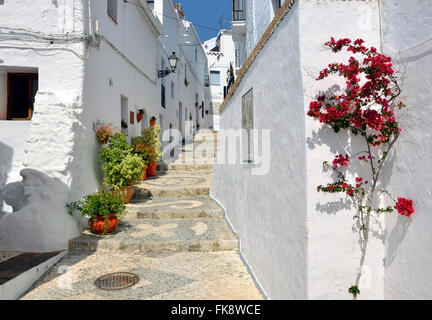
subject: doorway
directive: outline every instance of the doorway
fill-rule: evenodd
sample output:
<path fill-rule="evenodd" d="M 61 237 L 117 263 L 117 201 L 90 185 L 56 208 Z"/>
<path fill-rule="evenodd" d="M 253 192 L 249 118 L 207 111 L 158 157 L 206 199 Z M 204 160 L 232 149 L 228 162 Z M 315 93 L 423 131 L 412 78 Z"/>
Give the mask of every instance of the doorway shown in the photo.
<path fill-rule="evenodd" d="M 121 95 L 121 131 L 127 135 L 128 135 L 129 131 L 128 129 L 129 123 L 128 117 L 129 117 L 128 98 L 125 96 Z"/>

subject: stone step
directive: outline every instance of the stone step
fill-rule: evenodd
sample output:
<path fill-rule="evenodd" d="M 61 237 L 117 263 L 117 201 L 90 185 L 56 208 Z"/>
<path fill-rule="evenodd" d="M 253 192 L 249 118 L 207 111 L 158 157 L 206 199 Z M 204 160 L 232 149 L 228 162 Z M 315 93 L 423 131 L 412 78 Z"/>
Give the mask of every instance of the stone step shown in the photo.
<path fill-rule="evenodd" d="M 128 218 L 126 222 L 122 223 L 113 234 L 107 235 L 103 237 L 91 234 L 89 231 L 85 231 L 80 237 L 70 240 L 69 245 L 69 250 L 74 252 L 87 251 L 93 252 L 130 253 L 162 254 L 168 252 L 205 252 L 228 251 L 238 250 L 238 240 L 235 234 L 231 231 L 226 222 L 223 218 L 176 219 L 130 219 Z"/>
<path fill-rule="evenodd" d="M 199 163 L 189 164 L 177 163 L 173 163 L 167 166 L 169 170 L 180 171 L 200 171 L 204 170 L 209 171 L 213 169 L 214 164 L 208 163 Z"/>
<path fill-rule="evenodd" d="M 134 203 L 156 197 L 170 197 L 205 196 L 210 195 L 210 181 L 211 171 L 197 171 L 192 174 L 190 172 L 182 171 L 169 171 L 165 173 L 161 172 L 157 177 L 143 181 L 135 185 L 135 192 L 133 200 Z"/>
<path fill-rule="evenodd" d="M 209 197 L 185 197 L 181 198 L 158 198 L 142 203 L 131 204 L 127 205 L 127 213 L 138 218 L 165 219 L 199 218 L 206 217 L 223 217 L 224 213 L 222 208 L 212 199 Z"/>

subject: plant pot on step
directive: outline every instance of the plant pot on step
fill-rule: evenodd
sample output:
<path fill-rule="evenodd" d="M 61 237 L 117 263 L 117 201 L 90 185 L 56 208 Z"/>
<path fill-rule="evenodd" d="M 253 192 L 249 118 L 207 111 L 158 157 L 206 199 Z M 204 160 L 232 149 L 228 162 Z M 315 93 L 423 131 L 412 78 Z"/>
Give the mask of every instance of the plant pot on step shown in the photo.
<path fill-rule="evenodd" d="M 156 176 L 156 170 L 157 162 L 152 162 L 154 163 L 148 164 L 148 166 L 146 172 L 147 177 L 152 177 Z"/>
<path fill-rule="evenodd" d="M 146 175 L 147 167 L 145 167 L 141 170 L 143 171 L 142 179 L 141 177 L 142 181 L 146 180 L 147 174 Z"/>
<path fill-rule="evenodd" d="M 94 233 L 99 235 L 111 233 L 116 230 L 116 229 L 118 225 L 119 221 L 116 215 L 115 214 L 111 214 L 106 217 L 102 216 L 91 218 L 88 223 L 90 230 Z"/>
<path fill-rule="evenodd" d="M 114 191 L 112 192 L 123 197 L 125 204 L 129 204 L 131 200 L 133 197 L 135 191 L 134 186 L 127 186 Z"/>

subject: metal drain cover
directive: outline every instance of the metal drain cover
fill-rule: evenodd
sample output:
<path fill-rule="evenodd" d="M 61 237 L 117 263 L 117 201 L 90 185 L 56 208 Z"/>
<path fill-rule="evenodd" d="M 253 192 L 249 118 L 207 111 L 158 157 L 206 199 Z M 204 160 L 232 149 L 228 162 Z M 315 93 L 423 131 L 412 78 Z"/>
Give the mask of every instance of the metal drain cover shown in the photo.
<path fill-rule="evenodd" d="M 99 289 L 106 290 L 118 290 L 125 289 L 131 287 L 139 282 L 139 277 L 135 274 L 123 272 L 115 273 L 105 275 L 95 280 L 95 284 Z"/>

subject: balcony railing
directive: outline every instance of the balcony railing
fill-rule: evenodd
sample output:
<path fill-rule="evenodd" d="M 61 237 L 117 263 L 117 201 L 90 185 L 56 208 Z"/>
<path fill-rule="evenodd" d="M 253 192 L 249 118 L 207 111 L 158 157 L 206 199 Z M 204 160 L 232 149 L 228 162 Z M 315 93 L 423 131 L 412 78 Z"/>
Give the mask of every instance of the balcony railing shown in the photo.
<path fill-rule="evenodd" d="M 242 21 L 246 20 L 246 13 L 245 0 L 233 0 L 233 21 Z"/>

